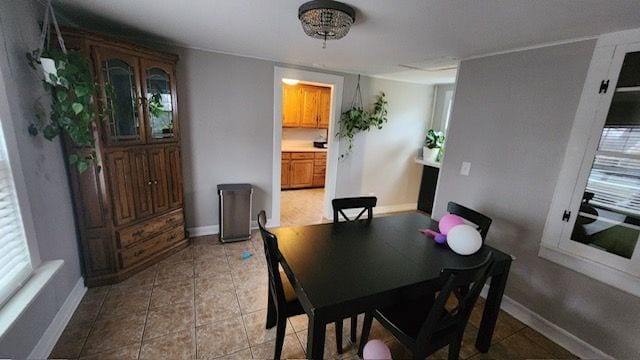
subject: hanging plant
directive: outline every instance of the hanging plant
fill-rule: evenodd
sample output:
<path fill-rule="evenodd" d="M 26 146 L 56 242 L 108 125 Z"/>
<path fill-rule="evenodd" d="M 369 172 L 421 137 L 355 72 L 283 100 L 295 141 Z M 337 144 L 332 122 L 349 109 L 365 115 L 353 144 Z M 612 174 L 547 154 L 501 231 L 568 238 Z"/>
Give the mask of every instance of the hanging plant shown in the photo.
<path fill-rule="evenodd" d="M 376 96 L 376 100 L 374 104 L 372 113 L 364 110 L 360 86 L 360 75 L 358 75 L 358 81 L 351 108 L 342 113 L 339 130 L 337 134 L 337 138 L 342 138 L 347 140 L 348 144 L 346 152 L 340 155 L 341 160 L 349 155 L 353 148 L 353 140 L 356 134 L 364 131 L 368 131 L 372 128 L 382 129 L 383 124 L 387 122 L 387 103 L 384 91 Z"/>
<path fill-rule="evenodd" d="M 50 94 L 52 99 L 50 117 L 48 121 L 39 116 L 37 122 L 30 124 L 28 131 L 33 136 L 37 136 L 40 132 L 46 139 L 51 141 L 62 133 L 66 134 L 74 146 L 80 148 L 94 146 L 93 126 L 96 117 L 103 118 L 107 116 L 108 110 L 96 110 L 97 106 L 93 100 L 97 98 L 99 88 L 93 79 L 90 62 L 83 53 L 73 51 L 67 52 L 49 2 L 43 25 L 42 44 L 39 49 L 27 54 L 30 66 L 34 69 L 41 67 L 45 75 L 43 82 L 44 89 Z M 68 162 L 75 166 L 79 172 L 83 172 L 96 161 L 95 151 L 88 155 L 78 151 L 69 155 Z M 61 50 L 43 50 L 45 39 L 47 35 L 49 12 L 51 12 Z"/>

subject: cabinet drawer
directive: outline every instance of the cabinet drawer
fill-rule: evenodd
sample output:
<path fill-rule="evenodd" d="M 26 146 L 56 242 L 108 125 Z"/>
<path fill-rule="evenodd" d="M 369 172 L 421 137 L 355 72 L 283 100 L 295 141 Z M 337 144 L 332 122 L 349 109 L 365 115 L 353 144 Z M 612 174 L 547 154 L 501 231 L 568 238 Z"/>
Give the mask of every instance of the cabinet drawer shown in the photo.
<path fill-rule="evenodd" d="M 323 175 L 314 175 L 313 178 L 313 186 L 316 187 L 322 187 L 324 186 L 325 176 Z"/>
<path fill-rule="evenodd" d="M 178 210 L 178 211 L 170 213 L 160 217 L 135 225 L 123 229 L 118 231 L 118 242 L 119 248 L 124 248 L 155 234 L 166 228 L 175 226 L 175 225 L 183 223 L 183 214 L 182 210 Z"/>
<path fill-rule="evenodd" d="M 318 160 L 326 160 L 326 152 L 316 152 L 315 155 L 315 159 Z"/>
<path fill-rule="evenodd" d="M 130 248 L 120 251 L 120 262 L 123 269 L 148 259 L 153 255 L 159 252 L 184 239 L 184 230 L 181 226 L 141 242 Z"/>
<path fill-rule="evenodd" d="M 314 159 L 314 153 L 310 152 L 293 152 L 295 153 L 291 153 L 291 159 Z"/>
<path fill-rule="evenodd" d="M 324 176 L 325 175 L 326 167 L 325 165 L 315 165 L 314 168 L 314 175 L 320 175 Z"/>
<path fill-rule="evenodd" d="M 291 159 L 291 153 L 287 152 L 283 152 L 282 155 L 282 160 Z"/>

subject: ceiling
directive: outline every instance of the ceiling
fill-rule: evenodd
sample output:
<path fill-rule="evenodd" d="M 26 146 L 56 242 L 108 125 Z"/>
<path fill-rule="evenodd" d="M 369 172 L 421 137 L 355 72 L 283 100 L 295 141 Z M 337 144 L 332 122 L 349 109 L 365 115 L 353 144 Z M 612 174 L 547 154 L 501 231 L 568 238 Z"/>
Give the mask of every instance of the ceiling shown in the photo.
<path fill-rule="evenodd" d="M 432 71 L 449 67 L 459 59 L 540 44 L 597 35 L 608 32 L 640 27 L 640 1 L 636 0 L 403 0 L 345 0 L 356 9 L 356 21 L 348 35 L 339 41 L 328 41 L 326 49 L 322 49 L 322 41 L 305 36 L 297 17 L 297 9 L 305 0 L 105 0 L 53 0 L 56 11 L 76 25 L 134 39 L 143 39 L 194 48 L 348 72 L 422 83 L 452 82 L 456 70 Z"/>

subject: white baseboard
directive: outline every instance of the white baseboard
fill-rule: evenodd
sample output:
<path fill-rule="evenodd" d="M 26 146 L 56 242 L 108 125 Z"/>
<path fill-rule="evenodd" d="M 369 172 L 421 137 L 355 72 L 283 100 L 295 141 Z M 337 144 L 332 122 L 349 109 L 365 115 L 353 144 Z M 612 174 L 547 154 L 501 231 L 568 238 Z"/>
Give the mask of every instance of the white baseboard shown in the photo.
<path fill-rule="evenodd" d="M 575 355 L 582 359 L 614 359 L 614 358 L 591 345 L 536 313 L 504 294 L 501 304 L 501 309 L 534 330 L 542 334 Z M 485 285 L 481 293 L 482 298 L 486 298 L 488 291 L 488 285 Z"/>
<path fill-rule="evenodd" d="M 192 237 L 196 236 L 213 235 L 219 233 L 219 225 L 209 225 L 205 226 L 188 228 L 189 235 Z M 251 229 L 253 230 L 258 229 L 257 221 L 251 221 Z M 267 219 L 267 227 L 271 227 L 278 226 L 273 224 L 271 219 Z"/>
<path fill-rule="evenodd" d="M 47 359 L 65 328 L 82 299 L 87 289 L 84 285 L 84 279 L 81 277 L 76 284 L 55 316 L 30 354 L 28 358 L 31 359 Z"/>

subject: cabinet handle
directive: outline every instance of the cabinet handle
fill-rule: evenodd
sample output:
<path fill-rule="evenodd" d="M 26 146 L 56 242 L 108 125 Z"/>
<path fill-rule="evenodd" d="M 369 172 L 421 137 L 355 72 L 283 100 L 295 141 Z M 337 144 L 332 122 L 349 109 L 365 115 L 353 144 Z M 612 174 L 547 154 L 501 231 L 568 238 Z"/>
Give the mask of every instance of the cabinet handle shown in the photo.
<path fill-rule="evenodd" d="M 154 180 L 154 185 L 157 185 L 158 184 L 158 180 Z"/>
<path fill-rule="evenodd" d="M 136 251 L 134 254 L 135 257 L 142 255 L 145 251 L 146 250 L 138 250 L 140 251 Z"/>
<path fill-rule="evenodd" d="M 136 237 L 140 236 L 144 234 L 144 230 L 139 230 L 137 231 L 133 233 L 132 232 L 132 236 Z"/>
<path fill-rule="evenodd" d="M 147 184 L 150 186 L 151 184 L 152 186 L 152 181 L 149 180 Z"/>

